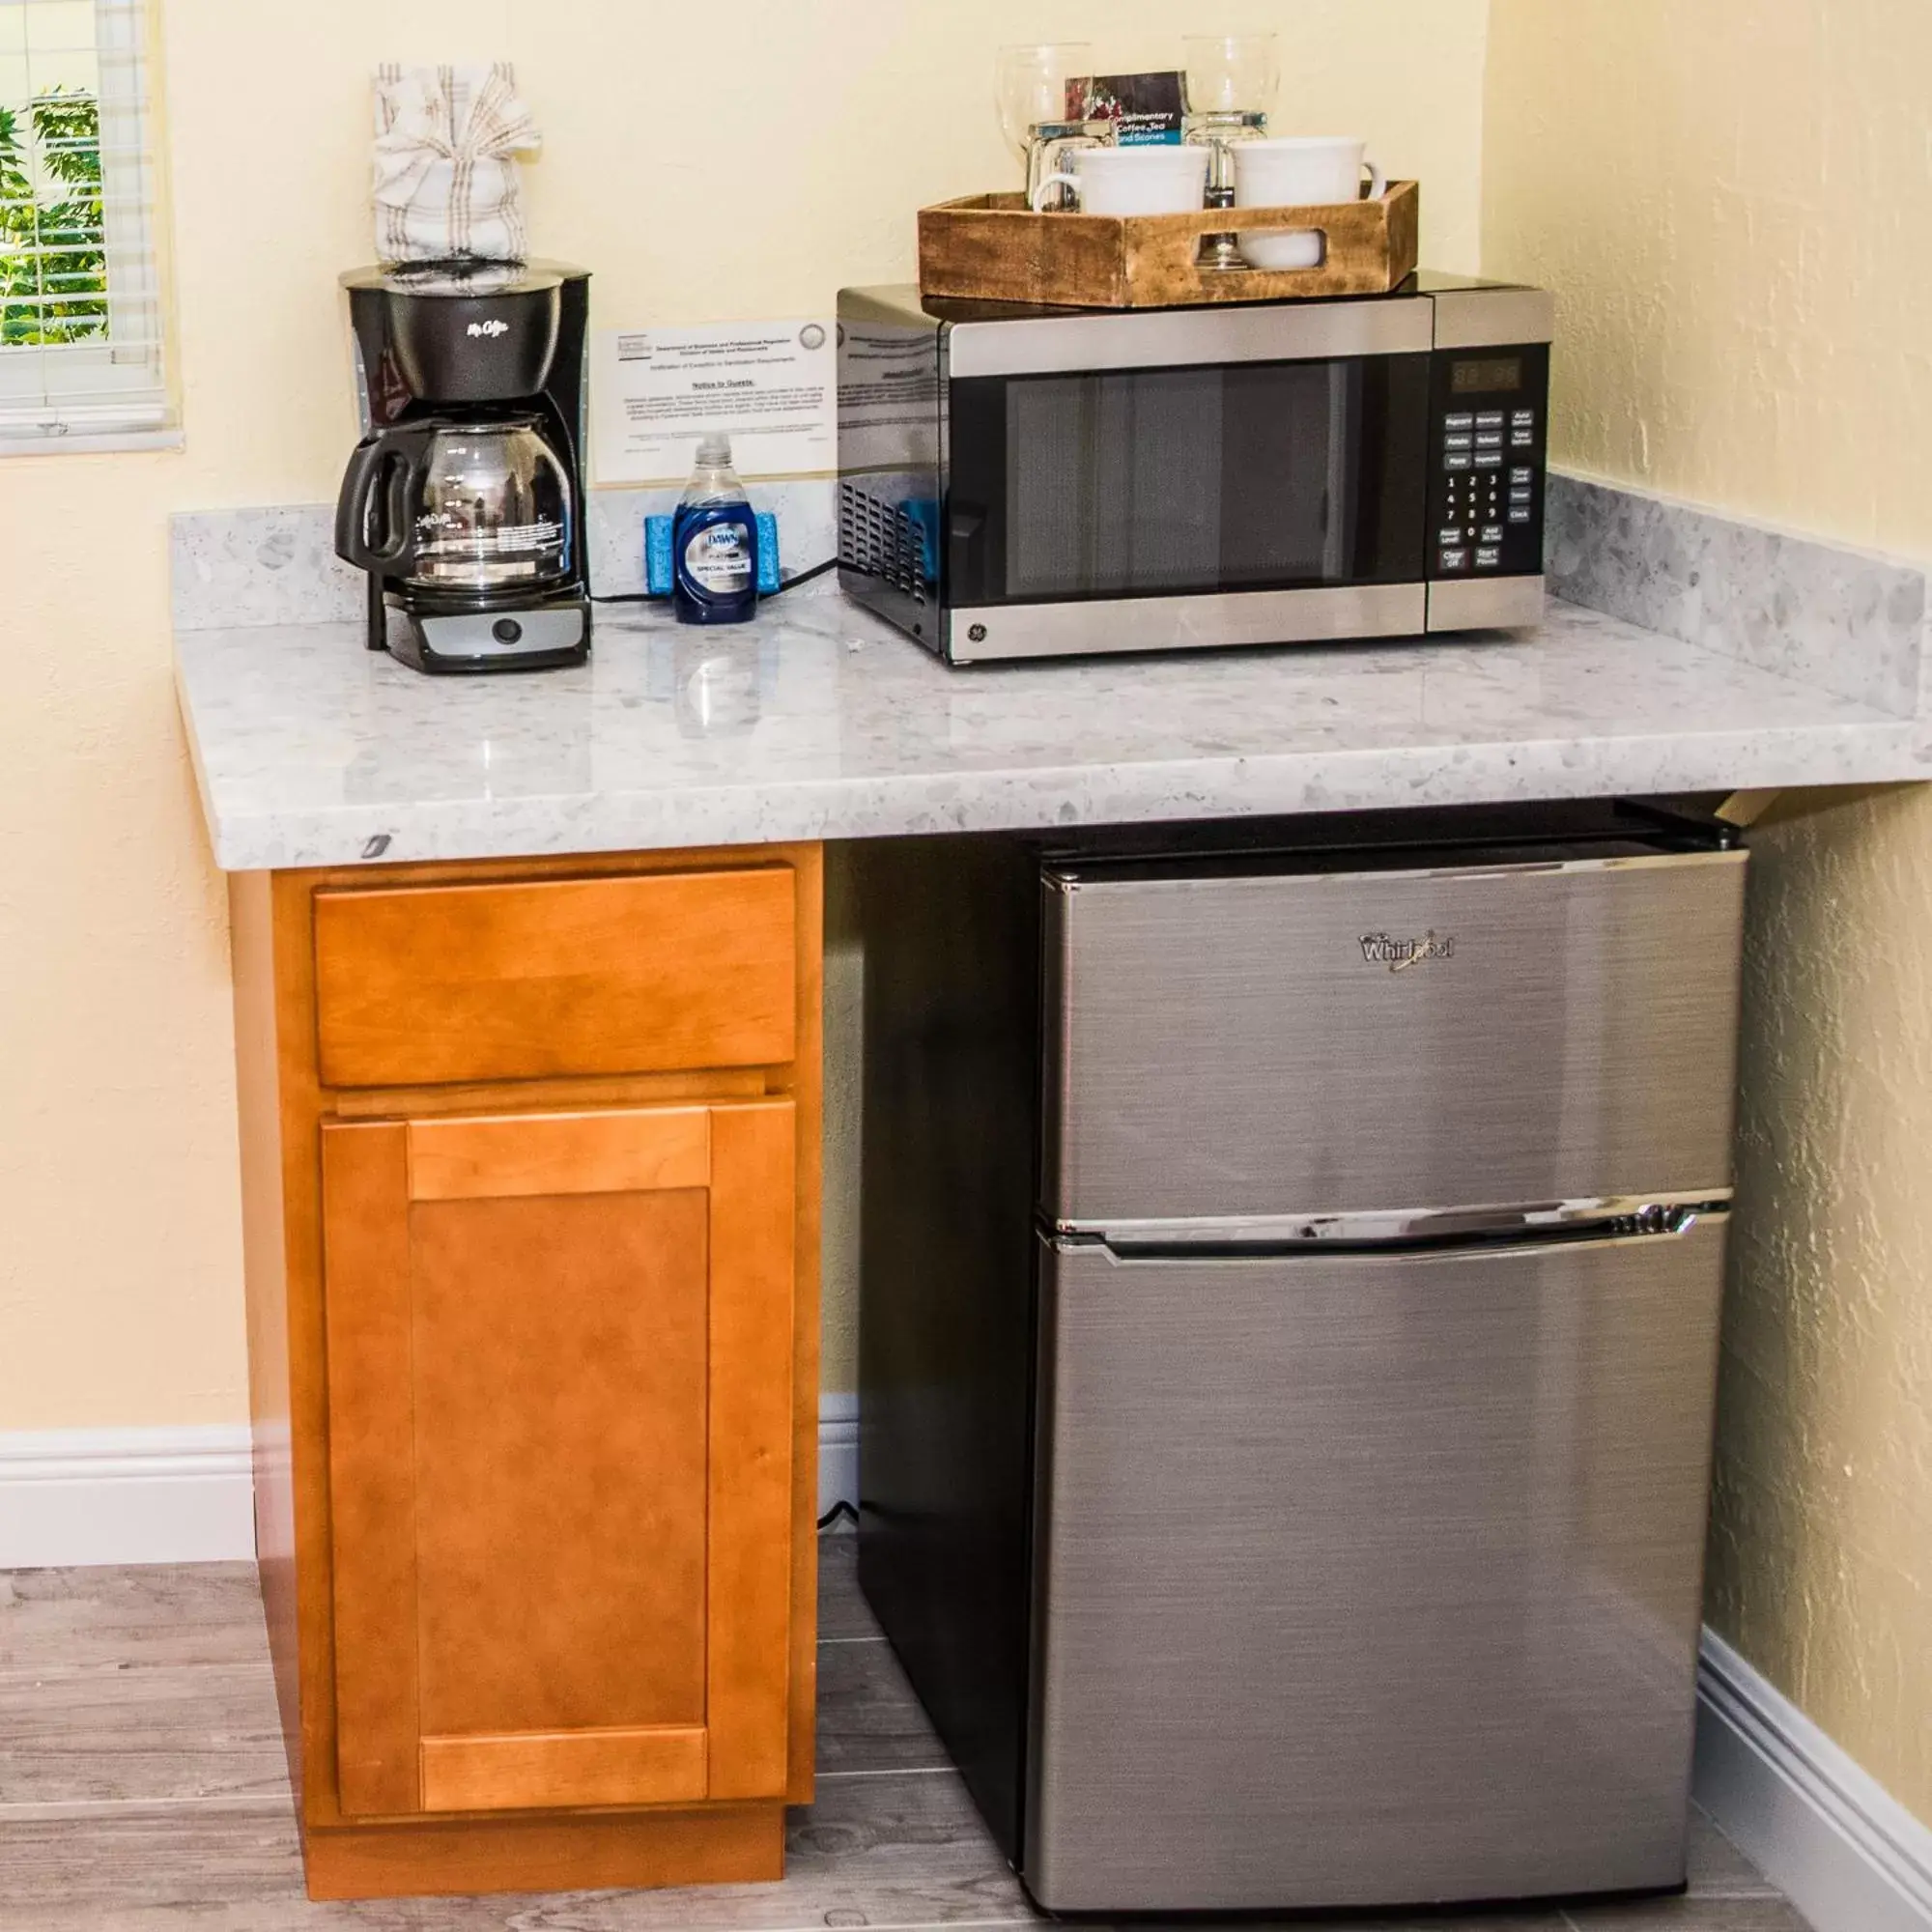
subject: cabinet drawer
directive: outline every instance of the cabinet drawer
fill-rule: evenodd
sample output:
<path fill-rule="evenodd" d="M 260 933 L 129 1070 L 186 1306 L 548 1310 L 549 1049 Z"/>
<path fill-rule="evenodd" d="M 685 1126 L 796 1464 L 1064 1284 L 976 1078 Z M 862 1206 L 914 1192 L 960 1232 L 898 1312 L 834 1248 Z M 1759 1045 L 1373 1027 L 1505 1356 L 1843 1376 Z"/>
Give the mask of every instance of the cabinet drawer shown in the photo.
<path fill-rule="evenodd" d="M 775 866 L 723 870 L 387 890 L 321 891 L 314 901 L 320 1077 L 328 1086 L 413 1085 L 577 1074 L 609 1074 L 784 1064 L 795 1056 L 796 890 L 792 868 Z"/>

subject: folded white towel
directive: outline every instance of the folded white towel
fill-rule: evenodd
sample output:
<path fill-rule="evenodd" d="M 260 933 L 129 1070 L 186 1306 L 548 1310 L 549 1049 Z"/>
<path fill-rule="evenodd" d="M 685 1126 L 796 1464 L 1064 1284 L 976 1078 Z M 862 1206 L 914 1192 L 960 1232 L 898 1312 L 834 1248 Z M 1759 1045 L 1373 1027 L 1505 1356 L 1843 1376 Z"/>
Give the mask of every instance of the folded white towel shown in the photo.
<path fill-rule="evenodd" d="M 538 150 L 541 136 L 515 87 L 513 68 L 505 62 L 487 65 L 380 66 L 375 72 L 375 211 L 378 256 L 384 262 L 415 262 L 466 258 L 520 262 L 527 253 L 516 154 Z"/>

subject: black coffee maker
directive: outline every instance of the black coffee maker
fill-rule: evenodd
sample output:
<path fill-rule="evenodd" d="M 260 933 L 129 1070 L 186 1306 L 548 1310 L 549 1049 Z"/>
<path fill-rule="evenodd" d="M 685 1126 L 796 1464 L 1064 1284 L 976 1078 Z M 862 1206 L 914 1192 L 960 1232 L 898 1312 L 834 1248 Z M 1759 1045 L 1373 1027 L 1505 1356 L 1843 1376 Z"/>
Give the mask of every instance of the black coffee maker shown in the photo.
<path fill-rule="evenodd" d="M 443 673 L 542 668 L 583 662 L 590 644 L 582 440 L 588 272 L 555 264 L 441 263 L 361 270 L 346 274 L 364 432 L 345 473 L 337 507 L 335 549 L 369 577 L 368 643 L 424 671 Z"/>

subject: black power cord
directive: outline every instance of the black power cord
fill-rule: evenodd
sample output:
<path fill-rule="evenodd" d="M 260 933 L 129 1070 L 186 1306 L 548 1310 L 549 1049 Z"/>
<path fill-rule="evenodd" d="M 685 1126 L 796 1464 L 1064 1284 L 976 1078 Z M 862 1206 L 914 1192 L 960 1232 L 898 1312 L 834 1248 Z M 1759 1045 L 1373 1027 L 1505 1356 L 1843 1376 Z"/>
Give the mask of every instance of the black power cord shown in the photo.
<path fill-rule="evenodd" d="M 821 1532 L 831 1527 L 842 1519 L 849 1519 L 856 1528 L 859 1524 L 859 1515 L 853 1504 L 845 1500 L 839 1500 L 823 1516 L 818 1519 L 817 1527 Z"/>
<path fill-rule="evenodd" d="M 839 558 L 833 556 L 808 569 L 783 579 L 776 591 L 759 593 L 761 604 L 788 590 L 821 576 L 837 567 Z M 593 595 L 590 600 L 593 604 L 633 604 L 668 603 L 668 593 L 640 592 L 601 595 Z"/>

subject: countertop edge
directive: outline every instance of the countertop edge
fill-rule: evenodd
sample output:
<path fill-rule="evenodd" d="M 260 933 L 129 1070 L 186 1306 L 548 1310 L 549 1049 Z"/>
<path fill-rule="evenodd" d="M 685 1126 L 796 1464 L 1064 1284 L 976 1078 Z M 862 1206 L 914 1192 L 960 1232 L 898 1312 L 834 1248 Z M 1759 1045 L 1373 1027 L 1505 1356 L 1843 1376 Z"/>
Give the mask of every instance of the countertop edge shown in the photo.
<path fill-rule="evenodd" d="M 1550 738 L 1468 745 L 1205 756 L 1102 769 L 1077 765 L 757 785 L 697 786 L 672 792 L 348 807 L 250 815 L 215 812 L 192 723 L 184 705 L 192 759 L 216 862 L 225 873 L 937 835 L 1601 796 L 1626 792 L 1717 791 L 1932 781 L 1932 750 L 1918 720 L 1588 741 Z"/>

